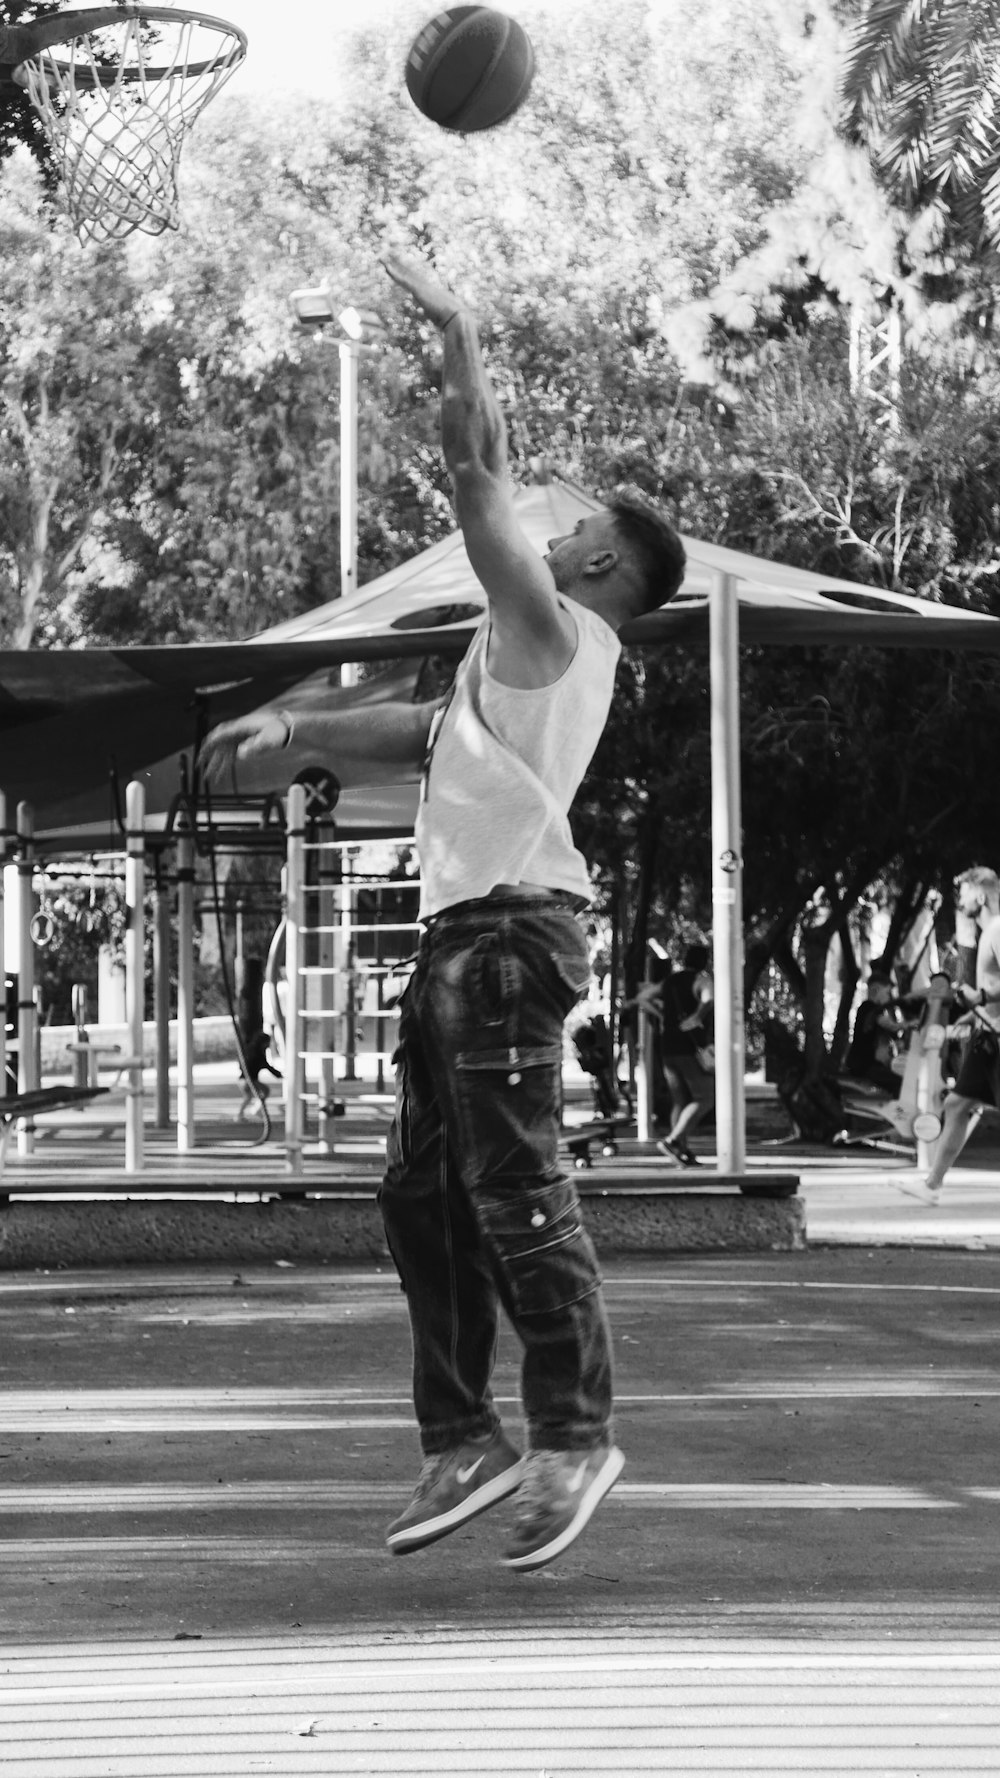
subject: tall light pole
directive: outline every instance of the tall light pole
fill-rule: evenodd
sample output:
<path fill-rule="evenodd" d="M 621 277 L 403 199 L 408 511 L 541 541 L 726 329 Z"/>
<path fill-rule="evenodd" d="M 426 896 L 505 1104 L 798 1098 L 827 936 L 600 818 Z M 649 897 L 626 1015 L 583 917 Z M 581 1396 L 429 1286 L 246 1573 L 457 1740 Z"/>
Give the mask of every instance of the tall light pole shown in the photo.
<path fill-rule="evenodd" d="M 373 311 L 348 307 L 335 316 L 331 294 L 326 285 L 292 291 L 289 300 L 300 325 L 319 336 L 336 318 L 342 330 L 338 345 L 340 375 L 340 597 L 357 591 L 358 523 L 358 367 L 362 348 L 385 336 L 386 328 L 380 316 Z M 341 669 L 341 685 L 354 685 L 358 677 L 355 663 L 344 663 Z"/>
<path fill-rule="evenodd" d="M 336 318 L 342 331 L 338 341 L 340 398 L 340 597 L 344 597 L 358 590 L 358 423 L 359 359 L 364 345 L 385 336 L 386 327 L 376 312 L 348 307 L 335 316 L 329 287 L 322 286 L 292 291 L 289 301 L 300 324 L 318 337 Z M 354 932 L 356 897 L 348 885 L 341 888 L 342 907 L 338 921 L 332 869 L 320 873 L 318 933 L 321 994 L 324 1012 L 336 1016 L 334 981 L 338 952 L 346 999 L 343 1007 L 345 1079 L 354 1080 L 357 1042 L 355 1005 Z M 320 1067 L 320 1107 L 334 1107 L 333 1053 L 325 1044 Z M 339 673 L 342 688 L 357 684 L 357 664 L 344 662 Z M 325 1113 L 321 1113 L 321 1144 L 327 1148 Z M 326 837 L 331 844 L 335 839 L 335 825 L 330 822 Z M 338 947 L 335 926 L 340 926 Z"/>

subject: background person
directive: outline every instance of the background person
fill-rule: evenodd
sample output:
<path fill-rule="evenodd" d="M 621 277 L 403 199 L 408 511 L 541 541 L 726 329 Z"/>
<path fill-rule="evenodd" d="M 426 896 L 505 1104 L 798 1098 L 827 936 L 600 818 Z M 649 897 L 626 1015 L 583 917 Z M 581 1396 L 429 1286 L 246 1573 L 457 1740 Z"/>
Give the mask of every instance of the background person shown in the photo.
<path fill-rule="evenodd" d="M 955 879 L 958 915 L 963 923 L 973 921 L 978 931 L 975 986 L 960 982 L 954 990 L 957 1001 L 968 1009 L 957 1024 L 972 1028 L 968 1044 L 953 1087 L 945 1098 L 943 1128 L 922 1190 L 928 1203 L 938 1203 L 945 1175 L 961 1153 L 979 1109 L 988 1105 L 1000 1110 L 1000 879 L 995 871 L 977 865 Z"/>
<path fill-rule="evenodd" d="M 668 1135 L 657 1142 L 657 1149 L 668 1158 L 688 1166 L 697 1165 L 697 1159 L 690 1146 L 691 1138 L 715 1105 L 714 1036 L 714 984 L 710 966 L 710 952 L 705 944 L 695 944 L 685 951 L 681 970 L 668 977 L 664 985 L 664 1000 L 673 997 L 677 1016 L 675 1033 L 670 1039 L 677 1047 L 672 1050 L 664 1040 L 664 1071 L 681 1079 L 684 1097 L 678 1105 L 677 1099 Z M 684 1011 L 685 999 L 690 1001 L 689 1009 Z"/>
<path fill-rule="evenodd" d="M 852 1077 L 867 1081 L 895 1097 L 899 1096 L 903 1078 L 891 1066 L 899 1050 L 899 1043 L 906 1029 L 893 1002 L 893 989 L 889 972 L 881 965 L 873 965 L 868 979 L 866 999 L 858 1006 L 846 1062 L 846 1070 Z"/>
<path fill-rule="evenodd" d="M 654 1063 L 666 1083 L 670 1098 L 668 1133 L 655 1146 L 674 1166 L 698 1164 L 690 1145 L 690 1137 L 715 1105 L 715 1066 L 706 1066 L 704 1058 L 714 1043 L 714 1006 L 709 947 L 702 942 L 687 946 L 680 966 L 664 971 L 659 979 L 642 984 L 633 1000 L 624 1004 L 639 1004 L 653 1019 L 655 1031 Z"/>

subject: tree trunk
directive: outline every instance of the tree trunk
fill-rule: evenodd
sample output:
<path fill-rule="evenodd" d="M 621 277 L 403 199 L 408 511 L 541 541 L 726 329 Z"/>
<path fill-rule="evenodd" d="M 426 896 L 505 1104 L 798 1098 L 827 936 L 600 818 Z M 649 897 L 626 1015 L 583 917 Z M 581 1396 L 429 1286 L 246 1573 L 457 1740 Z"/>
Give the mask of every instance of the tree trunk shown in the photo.
<path fill-rule="evenodd" d="M 835 1070 L 840 1070 L 849 1047 L 851 1032 L 851 1012 L 860 974 L 846 911 L 842 906 L 836 928 L 841 944 L 844 968 L 841 980 L 841 992 L 833 1038 L 830 1046 L 829 1059 Z"/>
<path fill-rule="evenodd" d="M 37 611 L 45 586 L 49 539 L 49 524 L 56 487 L 51 486 L 44 490 L 36 489 L 34 493 L 30 551 L 26 568 L 21 581 L 21 619 L 16 630 L 14 644 L 17 649 L 30 648 L 34 635 Z"/>
<path fill-rule="evenodd" d="M 639 866 L 636 884 L 636 901 L 632 930 L 628 939 L 624 957 L 624 975 L 627 994 L 632 994 L 644 975 L 649 923 L 649 916 L 656 879 L 656 868 L 662 832 L 662 818 L 658 803 L 649 803 L 639 825 L 638 844 Z"/>
<path fill-rule="evenodd" d="M 824 1028 L 825 986 L 826 964 L 830 938 L 833 928 L 828 919 L 814 924 L 804 924 L 802 930 L 805 988 L 804 1026 L 806 1074 L 811 1079 L 819 1079 L 828 1069 L 828 1057 Z"/>
<path fill-rule="evenodd" d="M 784 976 L 792 992 L 800 1002 L 804 1004 L 806 989 L 805 977 L 791 947 L 791 931 L 787 929 L 778 935 L 773 948 L 773 960 Z"/>

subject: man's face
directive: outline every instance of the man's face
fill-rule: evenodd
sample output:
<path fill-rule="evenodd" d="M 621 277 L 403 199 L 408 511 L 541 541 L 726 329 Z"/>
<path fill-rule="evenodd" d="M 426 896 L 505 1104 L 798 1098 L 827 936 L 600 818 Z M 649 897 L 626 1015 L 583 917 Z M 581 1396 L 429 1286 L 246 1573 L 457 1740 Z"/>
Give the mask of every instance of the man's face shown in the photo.
<path fill-rule="evenodd" d="M 610 514 L 596 513 L 580 519 L 569 534 L 548 540 L 548 552 L 545 557 L 559 592 L 566 591 L 582 578 L 586 564 L 593 556 L 609 549 L 618 550 L 614 535 L 614 521 Z"/>
<path fill-rule="evenodd" d="M 983 893 L 973 882 L 963 881 L 958 884 L 957 897 L 957 905 L 960 911 L 973 918 L 977 917 L 984 905 Z"/>

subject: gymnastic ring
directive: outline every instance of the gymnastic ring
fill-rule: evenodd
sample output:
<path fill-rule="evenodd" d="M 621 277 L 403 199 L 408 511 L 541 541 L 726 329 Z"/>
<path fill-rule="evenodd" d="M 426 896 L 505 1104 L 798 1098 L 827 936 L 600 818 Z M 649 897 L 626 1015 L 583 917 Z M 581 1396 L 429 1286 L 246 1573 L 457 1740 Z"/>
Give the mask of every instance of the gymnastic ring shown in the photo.
<path fill-rule="evenodd" d="M 29 923 L 29 933 L 34 944 L 39 948 L 43 948 L 50 944 L 55 934 L 55 922 L 51 914 L 45 910 L 40 910 L 33 915 Z"/>

